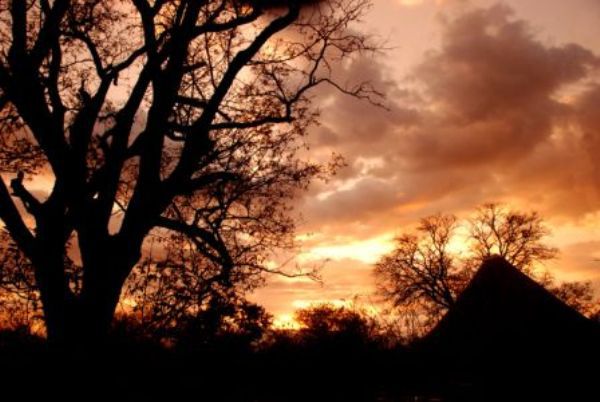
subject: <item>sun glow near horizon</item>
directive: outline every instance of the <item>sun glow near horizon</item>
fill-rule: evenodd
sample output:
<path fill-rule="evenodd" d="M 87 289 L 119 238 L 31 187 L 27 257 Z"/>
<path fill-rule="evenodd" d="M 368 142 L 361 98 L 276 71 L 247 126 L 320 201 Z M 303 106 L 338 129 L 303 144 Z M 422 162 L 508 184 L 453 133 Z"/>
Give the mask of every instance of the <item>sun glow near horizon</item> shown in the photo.
<path fill-rule="evenodd" d="M 338 241 L 335 240 L 328 244 L 322 245 L 318 245 L 307 250 L 298 256 L 298 259 L 303 262 L 322 260 L 340 260 L 349 259 L 363 262 L 369 264 L 375 263 L 382 255 L 390 252 L 393 248 L 393 244 L 394 234 L 384 234 L 384 235 L 369 239 L 363 240 L 354 240 L 350 239 L 347 241 L 342 240 Z"/>

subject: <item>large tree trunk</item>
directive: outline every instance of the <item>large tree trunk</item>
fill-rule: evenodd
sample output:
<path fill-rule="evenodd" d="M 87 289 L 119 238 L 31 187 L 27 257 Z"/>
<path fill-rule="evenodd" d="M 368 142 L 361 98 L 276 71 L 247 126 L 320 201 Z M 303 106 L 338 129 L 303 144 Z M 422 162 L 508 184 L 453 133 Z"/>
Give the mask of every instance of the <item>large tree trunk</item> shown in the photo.
<path fill-rule="evenodd" d="M 120 297 L 123 282 L 115 278 L 114 280 L 97 282 L 86 284 L 79 295 L 63 297 L 49 286 L 42 292 L 45 318 L 48 340 L 52 345 L 65 350 L 74 349 L 79 350 L 100 348 L 105 345 L 109 337 L 111 326 Z"/>
<path fill-rule="evenodd" d="M 92 350 L 102 348 L 106 343 L 110 334 L 110 329 L 126 278 L 139 258 L 140 252 L 135 246 L 136 242 L 128 242 L 128 248 L 114 242 L 97 240 L 95 247 L 86 249 L 87 255 L 83 256 L 83 271 L 82 286 L 79 294 L 74 294 L 69 288 L 68 280 L 65 275 L 64 259 L 61 259 L 61 265 L 50 268 L 48 263 L 36 269 L 38 284 L 42 298 L 48 339 L 50 343 L 62 349 Z"/>
<path fill-rule="evenodd" d="M 112 274 L 111 266 L 104 266 L 105 270 L 110 272 L 108 275 L 100 275 L 96 280 L 85 283 L 81 294 L 78 299 L 78 310 L 79 321 L 78 330 L 83 346 L 93 347 L 98 346 L 106 342 L 109 336 L 111 326 L 120 298 L 123 285 L 126 278 Z"/>
<path fill-rule="evenodd" d="M 46 327 L 48 340 L 54 344 L 64 344 L 71 333 L 69 322 L 73 312 L 73 297 L 65 270 L 65 243 L 62 236 L 63 230 L 62 226 L 58 220 L 47 218 L 38 222 L 37 229 L 37 239 L 34 253 L 31 257 L 34 266 L 35 276 L 41 299 Z"/>
<path fill-rule="evenodd" d="M 70 318 L 73 313 L 74 301 L 72 295 L 68 290 L 68 285 L 64 277 L 63 267 L 56 264 L 45 263 L 41 268 L 36 269 L 36 281 L 39 289 L 44 315 L 44 320 L 46 325 L 47 337 L 50 343 L 59 345 L 65 343 L 71 331 L 69 327 Z"/>

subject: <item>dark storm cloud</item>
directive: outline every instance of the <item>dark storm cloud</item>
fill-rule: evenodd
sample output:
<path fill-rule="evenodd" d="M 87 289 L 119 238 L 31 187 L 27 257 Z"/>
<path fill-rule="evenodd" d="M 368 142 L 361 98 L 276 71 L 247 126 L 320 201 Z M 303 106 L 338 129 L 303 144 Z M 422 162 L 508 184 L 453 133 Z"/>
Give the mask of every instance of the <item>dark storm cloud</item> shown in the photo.
<path fill-rule="evenodd" d="M 313 137 L 314 145 L 318 146 L 337 147 L 341 146 L 355 154 L 359 153 L 363 156 L 378 156 L 387 145 L 395 128 L 404 128 L 413 126 L 419 123 L 420 117 L 417 107 L 421 101 L 418 94 L 413 91 L 398 88 L 397 83 L 386 74 L 391 67 L 383 64 L 379 61 L 366 56 L 357 59 L 337 72 L 340 82 L 367 82 L 375 88 L 386 93 L 385 105 L 389 110 L 378 108 L 364 101 L 340 94 L 329 88 L 329 94 L 330 103 L 323 111 L 323 125 Z"/>
<path fill-rule="evenodd" d="M 441 52 L 431 52 L 414 73 L 415 78 L 426 85 L 425 92 L 433 106 L 426 125 L 414 133 L 408 151 L 419 166 L 467 165 L 519 159 L 524 156 L 551 135 L 555 122 L 568 111 L 568 107 L 553 98 L 557 91 L 586 77 L 590 69 L 597 65 L 598 60 L 590 51 L 573 44 L 557 47 L 548 47 L 536 40 L 526 22 L 512 19 L 511 10 L 504 6 L 496 6 L 489 9 L 473 11 L 446 24 Z"/>
<path fill-rule="evenodd" d="M 357 221 L 370 226 L 372 232 L 388 229 L 394 224 L 436 211 L 460 211 L 490 200 L 518 199 L 543 212 L 577 215 L 596 210 L 600 204 L 600 162 L 594 157 L 600 150 L 600 85 L 588 86 L 599 65 L 598 56 L 576 44 L 549 45 L 539 40 L 529 24 L 515 17 L 508 6 L 499 5 L 484 9 L 472 9 L 455 18 L 444 21 L 440 48 L 427 53 L 422 61 L 413 70 L 407 82 L 398 83 L 388 78 L 386 71 L 391 67 L 371 59 L 360 59 L 343 70 L 349 81 L 367 80 L 387 92 L 389 111 L 372 107 L 354 99 L 332 94 L 328 106 L 323 108 L 323 124 L 315 134 L 315 152 L 332 149 L 345 155 L 349 166 L 338 179 L 355 182 L 326 198 L 306 200 L 306 215 L 316 226 L 328 225 L 332 231 L 343 230 L 344 225 Z"/>

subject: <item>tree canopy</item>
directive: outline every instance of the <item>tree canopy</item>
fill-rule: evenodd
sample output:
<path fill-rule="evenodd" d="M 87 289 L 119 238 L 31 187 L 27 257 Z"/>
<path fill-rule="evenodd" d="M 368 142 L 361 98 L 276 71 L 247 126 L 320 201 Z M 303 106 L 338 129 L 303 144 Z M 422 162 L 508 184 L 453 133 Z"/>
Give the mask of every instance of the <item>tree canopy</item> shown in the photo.
<path fill-rule="evenodd" d="M 0 168 L 11 183 L 0 181 L 0 217 L 17 248 L 31 264 L 22 266 L 35 278 L 50 339 L 84 339 L 106 333 L 128 276 L 143 257 L 149 236 L 184 235 L 214 273 L 210 280 L 225 285 L 235 281 L 235 269 L 269 271 L 264 263 L 264 249 L 288 245 L 295 225 L 288 212 L 289 201 L 317 175 L 327 172 L 328 167 L 301 160 L 302 141 L 317 112 L 312 106 L 312 89 L 325 84 L 351 96 L 374 101 L 379 95 L 366 83 L 347 84 L 338 82 L 334 66 L 360 52 L 374 50 L 365 36 L 352 27 L 369 7 L 369 0 L 298 1 L 221 0 L 217 1 L 157 0 L 106 1 L 94 0 L 19 1 L 1 0 L 0 5 Z M 65 262 L 71 256 L 81 275 L 69 275 Z M 44 189 L 32 189 L 29 179 L 44 180 Z"/>

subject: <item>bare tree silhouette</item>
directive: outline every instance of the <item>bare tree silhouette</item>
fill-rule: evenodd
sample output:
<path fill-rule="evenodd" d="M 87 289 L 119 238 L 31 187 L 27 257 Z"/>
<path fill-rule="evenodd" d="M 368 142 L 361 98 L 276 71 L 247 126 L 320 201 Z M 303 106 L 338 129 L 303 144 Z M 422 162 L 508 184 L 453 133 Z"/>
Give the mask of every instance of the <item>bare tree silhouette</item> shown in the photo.
<path fill-rule="evenodd" d="M 453 305 L 457 295 L 466 282 L 464 269 L 455 256 L 449 249 L 449 243 L 454 238 L 457 221 L 455 217 L 450 215 L 436 215 L 422 219 L 416 234 L 406 234 L 398 236 L 396 240 L 396 248 L 389 254 L 381 258 L 375 267 L 375 274 L 379 293 L 397 307 L 415 307 L 419 309 L 425 309 L 432 319 L 436 319 L 447 309 Z"/>
<path fill-rule="evenodd" d="M 532 265 L 537 262 L 548 260 L 555 258 L 558 250 L 545 244 L 543 240 L 549 233 L 542 219 L 537 212 L 527 213 L 511 210 L 500 204 L 490 203 L 480 207 L 475 218 L 470 221 L 470 236 L 473 242 L 472 249 L 480 261 L 495 255 L 499 255 L 515 266 L 527 273 L 531 274 Z"/>
<path fill-rule="evenodd" d="M 365 37 L 349 27 L 368 9 L 369 0 L 300 1 L 296 0 L 260 1 L 223 0 L 219 1 L 142 0 L 120 1 L 1 1 L 0 6 L 0 96 L 2 129 L 0 159 L 3 171 L 15 175 L 9 186 L 0 182 L 0 216 L 16 245 L 30 261 L 42 304 L 48 337 L 57 343 L 92 342 L 105 338 L 126 280 L 143 255 L 143 244 L 151 231 L 160 229 L 187 235 L 207 258 L 222 261 L 228 258 L 222 247 L 228 241 L 208 225 L 224 225 L 234 232 L 237 225 L 246 225 L 246 237 L 253 237 L 252 223 L 266 225 L 286 222 L 277 218 L 267 223 L 263 219 L 269 210 L 257 209 L 252 197 L 264 197 L 275 205 L 271 215 L 284 214 L 280 207 L 288 195 L 304 187 L 321 168 L 300 161 L 296 152 L 315 114 L 311 108 L 310 90 L 324 84 L 361 99 L 374 99 L 378 94 L 366 84 L 348 87 L 336 82 L 331 63 L 370 48 Z M 64 265 L 70 240 L 81 264 L 81 286 L 74 290 Z M 43 175 L 52 183 L 48 194 L 28 190 L 24 175 Z M 241 189 L 247 197 L 232 197 Z M 225 210 L 229 218 L 218 217 Z"/>
<path fill-rule="evenodd" d="M 592 318 L 600 314 L 600 299 L 596 298 L 592 282 L 588 281 L 575 281 L 558 283 L 551 277 L 547 284 L 543 283 L 553 294 L 568 305 L 575 309 L 585 316 Z"/>
<path fill-rule="evenodd" d="M 524 213 L 511 210 L 498 204 L 486 204 L 478 209 L 476 215 L 464 225 L 470 235 L 461 241 L 470 249 L 464 254 L 450 250 L 450 243 L 458 237 L 457 229 L 460 225 L 454 215 L 436 215 L 422 219 L 415 233 L 404 234 L 397 237 L 395 249 L 389 254 L 382 257 L 374 267 L 378 293 L 403 314 L 413 318 L 412 322 L 422 325 L 421 335 L 426 333 L 456 301 L 457 297 L 467 285 L 482 262 L 495 255 L 499 255 L 544 286 L 559 298 L 585 315 L 590 316 L 596 311 L 599 302 L 594 300 L 593 288 L 584 282 L 570 282 L 558 284 L 548 272 L 536 272 L 535 264 L 555 257 L 558 251 L 544 243 L 544 237 L 549 234 L 541 217 L 536 213 Z"/>

